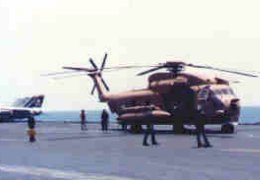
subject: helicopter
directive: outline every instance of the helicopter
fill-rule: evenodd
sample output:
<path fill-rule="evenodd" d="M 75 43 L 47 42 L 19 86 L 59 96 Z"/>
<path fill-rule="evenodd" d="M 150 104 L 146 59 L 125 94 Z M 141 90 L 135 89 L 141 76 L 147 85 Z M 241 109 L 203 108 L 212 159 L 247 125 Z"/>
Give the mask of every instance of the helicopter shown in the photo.
<path fill-rule="evenodd" d="M 173 125 L 173 130 L 177 133 L 181 133 L 185 132 L 184 125 L 193 125 L 192 116 L 189 112 L 189 109 L 194 106 L 205 114 L 206 124 L 216 124 L 221 125 L 221 133 L 234 133 L 235 127 L 238 123 L 240 114 L 240 100 L 235 94 L 228 80 L 217 77 L 204 76 L 185 72 L 185 67 L 215 70 L 250 77 L 258 77 L 257 75 L 231 70 L 222 69 L 209 66 L 191 64 L 180 61 L 168 61 L 154 65 L 144 66 L 127 66 L 105 67 L 107 56 L 105 53 L 100 69 L 96 64 L 91 57 L 89 61 L 92 66 L 91 68 L 66 66 L 62 68 L 65 69 L 85 73 L 95 82 L 90 94 L 97 90 L 100 102 L 106 102 L 112 113 L 116 113 L 118 123 L 122 125 L 122 128 L 126 128 L 129 124 L 133 132 L 140 132 L 144 124 L 151 123 L 157 125 Z M 149 69 L 137 74 L 139 76 L 152 73 L 148 78 L 148 84 L 146 88 L 135 90 L 131 90 L 119 93 L 111 93 L 109 88 L 102 75 L 103 70 L 138 68 L 145 68 L 149 67 Z M 166 70 L 166 72 L 155 72 L 162 69 Z"/>

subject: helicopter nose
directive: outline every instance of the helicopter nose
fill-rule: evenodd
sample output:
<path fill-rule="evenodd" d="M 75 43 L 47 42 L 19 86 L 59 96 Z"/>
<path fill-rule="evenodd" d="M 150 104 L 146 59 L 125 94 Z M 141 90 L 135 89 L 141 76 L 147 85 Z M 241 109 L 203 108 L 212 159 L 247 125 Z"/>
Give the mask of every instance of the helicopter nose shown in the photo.
<path fill-rule="evenodd" d="M 239 99 L 237 98 L 235 98 L 231 100 L 231 104 L 238 104 L 239 103 Z"/>
<path fill-rule="evenodd" d="M 230 109 L 234 111 L 239 109 L 239 99 L 237 98 L 233 99 L 232 98 L 230 105 Z"/>

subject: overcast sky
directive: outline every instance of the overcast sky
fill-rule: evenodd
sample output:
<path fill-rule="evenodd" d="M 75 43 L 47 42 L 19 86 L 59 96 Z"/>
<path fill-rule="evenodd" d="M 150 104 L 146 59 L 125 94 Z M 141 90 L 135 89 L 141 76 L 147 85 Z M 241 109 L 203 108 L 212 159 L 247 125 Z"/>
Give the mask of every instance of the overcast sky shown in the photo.
<path fill-rule="evenodd" d="M 203 0 L 184 0 L 180 1 L 168 0 L 163 1 L 141 0 L 76 0 L 72 1 L 60 0 L 0 0 L 0 90 L 0 104 L 9 103 L 17 97 L 35 94 L 46 94 L 45 110 L 80 109 L 93 109 L 105 107 L 104 104 L 98 103 L 97 97 L 89 95 L 93 84 L 88 77 L 76 77 L 60 80 L 54 80 L 49 77 L 43 77 L 39 75 L 50 72 L 60 71 L 62 66 L 76 65 L 89 66 L 88 61 L 89 57 L 95 58 L 96 63 L 100 64 L 105 52 L 109 54 L 107 66 L 114 66 L 120 64 L 132 65 L 137 64 L 153 64 L 169 60 L 182 59 L 189 63 L 205 64 L 222 68 L 228 68 L 252 71 L 260 71 L 260 27 L 259 20 L 260 14 L 258 1 L 248 0 L 219 0 L 215 1 Z M 260 79 L 256 79 L 205 71 L 207 73 L 241 81 L 241 83 L 232 85 L 240 98 L 242 105 L 260 105 Z M 113 93 L 131 89 L 143 88 L 147 86 L 146 80 L 147 76 L 136 77 L 137 70 L 130 70 L 103 74 Z"/>

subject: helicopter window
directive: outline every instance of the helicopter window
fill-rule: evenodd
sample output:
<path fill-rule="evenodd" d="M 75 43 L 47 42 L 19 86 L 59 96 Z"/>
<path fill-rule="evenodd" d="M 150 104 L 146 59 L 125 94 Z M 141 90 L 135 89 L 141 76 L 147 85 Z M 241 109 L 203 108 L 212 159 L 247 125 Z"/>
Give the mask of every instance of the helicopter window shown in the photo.
<path fill-rule="evenodd" d="M 207 88 L 202 89 L 199 93 L 198 96 L 199 99 L 208 99 L 209 93 L 209 89 Z"/>
<path fill-rule="evenodd" d="M 223 94 L 230 95 L 234 95 L 234 93 L 232 89 L 228 88 L 229 89 L 221 89 L 221 91 Z"/>
<path fill-rule="evenodd" d="M 222 89 L 223 94 L 229 94 L 229 93 L 228 89 Z"/>
<path fill-rule="evenodd" d="M 215 91 L 214 89 L 214 94 L 217 95 L 221 95 L 222 94 L 221 90 L 217 89 Z"/>
<path fill-rule="evenodd" d="M 234 91 L 231 89 L 229 89 L 230 94 L 234 95 Z"/>
<path fill-rule="evenodd" d="M 126 105 L 125 104 L 121 104 L 120 107 L 120 109 L 122 109 L 126 108 Z"/>
<path fill-rule="evenodd" d="M 128 107 L 135 106 L 136 105 L 136 101 L 134 100 L 130 100 L 132 101 L 125 101 L 122 105 L 121 103 L 121 107 L 125 108 Z"/>
<path fill-rule="evenodd" d="M 150 101 L 148 100 L 146 100 L 144 105 L 150 105 Z"/>

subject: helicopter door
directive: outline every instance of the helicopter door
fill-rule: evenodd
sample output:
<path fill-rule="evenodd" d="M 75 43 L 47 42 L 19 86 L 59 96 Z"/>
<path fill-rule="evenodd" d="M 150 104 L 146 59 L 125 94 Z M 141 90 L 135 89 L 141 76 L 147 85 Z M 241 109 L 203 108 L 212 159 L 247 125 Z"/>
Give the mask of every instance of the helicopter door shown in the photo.
<path fill-rule="evenodd" d="M 163 97 L 164 106 L 167 111 L 171 113 L 171 115 L 175 115 L 181 104 L 181 97 L 180 99 L 181 95 L 180 94 L 181 90 L 177 87 L 173 87 L 171 91 L 169 92 L 171 93 L 164 94 L 162 95 Z"/>
<path fill-rule="evenodd" d="M 209 91 L 209 86 L 207 86 L 205 87 L 199 91 L 198 95 L 197 96 L 199 102 L 206 101 L 207 101 L 209 97 L 209 93 L 210 89 Z"/>
<path fill-rule="evenodd" d="M 197 94 L 198 105 L 197 103 L 197 108 L 199 111 L 207 116 L 213 116 L 215 112 L 215 110 L 211 95 L 211 91 L 209 86 L 207 86 L 205 87 L 199 91 L 198 96 Z"/>
<path fill-rule="evenodd" d="M 165 106 L 168 112 L 169 112 L 175 117 L 178 119 L 185 119 L 189 118 L 187 117 L 194 108 L 195 99 L 195 95 L 194 91 L 187 86 L 176 86 L 178 87 L 173 87 L 171 93 L 166 95 L 164 98 Z"/>

